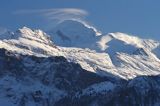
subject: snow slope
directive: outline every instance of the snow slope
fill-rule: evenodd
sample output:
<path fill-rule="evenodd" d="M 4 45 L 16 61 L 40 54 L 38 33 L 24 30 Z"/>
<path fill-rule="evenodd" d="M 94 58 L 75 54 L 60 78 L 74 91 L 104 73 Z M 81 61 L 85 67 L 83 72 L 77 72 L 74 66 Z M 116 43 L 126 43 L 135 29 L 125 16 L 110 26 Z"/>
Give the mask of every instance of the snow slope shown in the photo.
<path fill-rule="evenodd" d="M 67 20 L 63 22 L 58 25 L 52 30 L 50 32 L 51 37 L 54 42 L 55 43 L 60 46 L 67 47 L 75 47 L 84 48 L 97 49 L 95 48 L 96 44 L 96 41 L 99 35 L 101 35 L 101 33 L 95 29 L 95 28 L 88 25 L 87 24 L 72 20 Z"/>
<path fill-rule="evenodd" d="M 151 51 L 160 59 L 160 43 L 156 48 Z"/>
<path fill-rule="evenodd" d="M 153 50 L 159 45 L 159 42 L 149 39 L 141 39 L 137 37 L 130 35 L 129 35 L 122 33 L 116 32 L 118 33 L 110 33 L 106 35 L 102 35 L 101 40 L 100 38 L 100 42 L 99 40 L 98 43 L 102 49 L 103 50 L 105 50 L 110 53 L 111 51 L 112 53 L 110 54 L 115 54 L 112 52 L 121 52 L 125 53 L 123 52 L 129 53 L 129 54 L 134 52 L 136 49 L 141 48 L 152 51 Z"/>

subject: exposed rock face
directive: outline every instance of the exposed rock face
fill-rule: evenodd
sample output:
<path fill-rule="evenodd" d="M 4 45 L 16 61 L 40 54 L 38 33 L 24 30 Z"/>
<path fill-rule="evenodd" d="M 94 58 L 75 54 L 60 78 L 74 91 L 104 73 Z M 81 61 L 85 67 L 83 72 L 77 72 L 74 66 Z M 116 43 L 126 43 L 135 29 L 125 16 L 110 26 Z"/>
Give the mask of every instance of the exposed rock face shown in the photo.
<path fill-rule="evenodd" d="M 81 68 L 81 66 L 77 64 L 70 62 L 69 62 L 63 57 L 41 57 L 31 56 L 16 54 L 13 53 L 4 49 L 0 49 L 0 64 L 1 62 L 0 71 L 0 77 L 1 75 L 0 82 L 1 86 L 0 91 L 5 92 L 7 92 L 1 95 L 1 97 L 7 97 L 8 102 L 12 103 L 16 105 L 21 104 L 25 105 L 25 104 L 29 106 L 29 102 L 34 102 L 31 104 L 38 104 L 44 106 L 42 105 L 47 104 L 49 105 L 54 104 L 55 101 L 67 95 L 71 95 L 82 89 L 83 89 L 95 83 L 97 83 L 102 82 L 107 80 L 107 78 L 101 77 L 94 73 L 89 72 Z M 12 98 L 17 98 L 17 99 L 12 101 Z"/>
<path fill-rule="evenodd" d="M 81 105 L 90 106 L 156 106 L 160 105 L 160 85 L 159 87 L 160 81 L 160 76 L 140 76 L 142 77 L 138 77 L 130 81 L 128 81 L 120 85 L 121 86 L 115 85 L 111 87 L 114 89 L 104 90 L 99 92 L 93 91 L 89 94 L 84 94 L 83 96 L 77 97 L 77 94 L 74 98 L 69 96 L 57 102 L 56 105 L 61 106 L 71 106 L 69 105 L 78 106 L 83 106 Z"/>
<path fill-rule="evenodd" d="M 41 57 L 22 55 L 13 53 L 4 49 L 0 49 L 0 83 L 1 88 L 0 89 L 1 93 L 0 97 L 5 99 L 0 102 L 7 106 L 11 105 L 16 106 L 21 105 L 19 106 L 24 106 L 24 105 L 28 106 L 32 105 L 47 106 L 81 106 L 83 105 L 88 106 L 92 105 L 103 106 L 109 105 L 110 106 L 133 106 L 137 105 L 148 106 L 160 105 L 160 76 L 144 76 L 138 77 L 128 81 L 123 79 L 118 80 L 113 78 L 100 76 L 94 73 L 89 72 L 81 68 L 81 66 L 77 64 L 68 61 L 63 57 Z"/>

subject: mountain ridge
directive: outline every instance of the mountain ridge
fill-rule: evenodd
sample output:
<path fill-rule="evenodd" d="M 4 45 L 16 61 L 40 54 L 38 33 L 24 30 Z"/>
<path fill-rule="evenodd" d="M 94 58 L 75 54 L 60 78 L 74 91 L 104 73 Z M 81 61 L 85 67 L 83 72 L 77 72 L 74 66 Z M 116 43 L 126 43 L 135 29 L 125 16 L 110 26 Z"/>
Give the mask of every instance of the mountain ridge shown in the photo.
<path fill-rule="evenodd" d="M 49 35 L 41 30 L 37 30 L 24 27 L 14 32 L 8 32 L 3 34 L 3 37 L 0 37 L 0 91 L 2 92 L 0 95 L 0 104 L 7 106 L 79 106 L 107 106 L 105 105 L 114 106 L 140 106 L 138 105 L 147 106 L 155 106 L 160 105 L 160 73 L 159 42 L 151 40 L 142 39 L 121 33 L 113 33 L 96 35 L 96 30 L 86 26 L 81 23 L 76 23 L 80 29 L 69 32 L 70 34 L 64 35 L 63 31 L 58 32 L 61 38 L 67 39 L 71 42 L 69 46 L 65 46 L 66 43 L 60 42 L 57 44 L 58 40 L 53 37 L 59 35 Z M 75 35 L 74 31 L 80 34 L 78 39 L 70 39 Z M 66 26 L 70 29 L 78 27 L 76 26 Z M 86 40 L 81 42 L 81 38 Z M 73 25 L 71 20 L 69 24 Z M 73 35 L 69 36 L 72 32 Z M 82 32 L 84 35 L 81 36 Z"/>
<path fill-rule="evenodd" d="M 155 41 L 151 40 L 149 40 L 141 39 L 137 37 L 131 36 L 121 33 L 110 33 L 106 35 L 99 35 L 94 37 L 96 37 L 94 41 L 94 48 L 90 48 L 91 46 L 88 47 L 86 46 L 92 42 L 88 42 L 88 44 L 84 46 L 86 48 L 80 47 L 75 45 L 68 47 L 63 47 L 57 44 L 56 45 L 55 39 L 50 36 L 55 36 L 53 35 L 49 35 L 44 32 L 40 30 L 33 30 L 29 28 L 25 27 L 22 28 L 15 32 L 13 32 L 16 37 L 8 40 L 4 39 L 0 41 L 0 47 L 3 48 L 19 53 L 24 54 L 31 55 L 35 55 L 40 57 L 43 56 L 64 56 L 69 61 L 75 62 L 80 64 L 83 68 L 87 70 L 98 74 L 104 76 L 108 76 L 110 72 L 111 73 L 117 76 L 119 76 L 125 79 L 128 79 L 133 78 L 139 75 L 156 75 L 160 72 L 159 67 L 160 61 L 154 52 L 152 52 L 158 45 L 159 43 Z M 104 50 L 101 50 L 98 45 L 102 42 L 106 46 Z M 82 42 L 77 41 L 80 46 Z M 76 21 L 76 25 L 78 24 L 79 27 L 79 22 L 77 23 Z M 71 24 L 72 20 L 68 22 Z M 84 25 L 82 25 L 85 29 Z M 89 38 L 85 38 L 86 40 Z M 152 64 L 149 63 L 152 62 Z M 141 66 L 138 65 L 141 64 Z M 141 43 L 136 43 L 139 42 Z M 123 71 L 126 70 L 128 71 Z M 106 73 L 103 72 L 105 71 Z"/>

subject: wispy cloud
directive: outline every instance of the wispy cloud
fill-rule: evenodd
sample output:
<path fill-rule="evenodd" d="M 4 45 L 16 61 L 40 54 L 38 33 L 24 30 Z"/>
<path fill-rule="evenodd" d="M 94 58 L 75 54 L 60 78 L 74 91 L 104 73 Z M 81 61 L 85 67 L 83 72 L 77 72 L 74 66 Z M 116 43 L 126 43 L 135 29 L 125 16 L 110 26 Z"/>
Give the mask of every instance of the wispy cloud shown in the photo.
<path fill-rule="evenodd" d="M 33 15 L 40 15 L 44 17 L 49 20 L 56 21 L 54 20 L 58 21 L 62 21 L 71 19 L 80 20 L 81 20 L 81 21 L 85 19 L 85 18 L 88 14 L 88 12 L 84 10 L 75 8 L 59 8 L 57 9 L 45 9 L 29 10 L 19 10 L 14 12 L 13 14 L 18 15 L 24 15 L 28 14 Z"/>
<path fill-rule="evenodd" d="M 34 16 L 40 16 L 44 17 L 45 21 L 46 19 L 47 21 L 46 23 L 42 25 L 45 30 L 49 30 L 53 28 L 53 27 L 57 25 L 57 23 L 61 22 L 65 20 L 74 20 L 84 23 L 84 25 L 93 29 L 97 32 L 98 32 L 95 28 L 91 26 L 89 22 L 85 19 L 89 14 L 88 12 L 82 9 L 74 8 L 54 8 L 50 9 L 35 9 L 37 10 L 33 9 L 23 10 L 14 11 L 13 14 L 16 15 L 22 15 L 31 17 Z"/>
<path fill-rule="evenodd" d="M 35 15 L 38 20 L 41 19 L 45 19 L 41 21 L 45 21 L 42 26 L 45 30 L 49 30 L 53 28 L 57 24 L 65 20 L 75 20 L 83 22 L 87 22 L 85 20 L 85 18 L 88 14 L 88 12 L 82 9 L 74 8 L 53 8 L 51 9 L 32 9 L 18 10 L 13 12 L 14 15 L 20 15 L 18 16 L 22 15 L 30 18 L 30 17 L 34 17 L 34 18 L 35 20 Z M 37 23 L 39 24 L 43 23 L 41 22 Z"/>

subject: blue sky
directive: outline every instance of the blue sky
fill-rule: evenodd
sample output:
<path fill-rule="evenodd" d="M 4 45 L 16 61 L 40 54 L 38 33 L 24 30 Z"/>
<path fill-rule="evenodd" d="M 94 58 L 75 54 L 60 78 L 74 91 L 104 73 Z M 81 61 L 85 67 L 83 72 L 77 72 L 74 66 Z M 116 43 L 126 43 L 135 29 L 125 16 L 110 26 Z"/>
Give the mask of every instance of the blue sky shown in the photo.
<path fill-rule="evenodd" d="M 143 38 L 150 38 L 160 40 L 160 0 L 1 0 L 0 3 L 0 27 L 3 27 L 8 28 L 14 30 L 20 27 L 25 26 L 33 28 L 39 28 L 45 30 L 51 29 L 58 22 L 65 19 L 67 16 L 67 19 L 72 18 L 80 19 L 81 20 L 86 21 L 95 26 L 104 33 L 113 32 L 122 32 L 131 34 L 139 36 Z M 74 13 L 77 12 L 79 13 Z"/>

